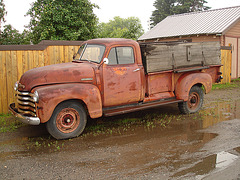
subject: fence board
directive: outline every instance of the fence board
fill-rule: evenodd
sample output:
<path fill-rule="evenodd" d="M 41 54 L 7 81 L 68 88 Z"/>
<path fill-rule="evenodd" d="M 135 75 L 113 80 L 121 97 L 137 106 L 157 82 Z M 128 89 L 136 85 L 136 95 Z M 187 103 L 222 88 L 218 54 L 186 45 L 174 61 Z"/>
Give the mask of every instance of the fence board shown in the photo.
<path fill-rule="evenodd" d="M 6 54 L 6 69 L 7 89 L 8 92 L 7 97 L 7 102 L 5 103 L 9 104 L 10 101 L 13 102 L 13 89 L 12 85 L 13 83 L 12 68 L 11 52 L 12 51 L 7 51 Z"/>
<path fill-rule="evenodd" d="M 17 76 L 18 81 L 23 73 L 23 51 L 17 51 L 17 71 L 18 73 Z"/>

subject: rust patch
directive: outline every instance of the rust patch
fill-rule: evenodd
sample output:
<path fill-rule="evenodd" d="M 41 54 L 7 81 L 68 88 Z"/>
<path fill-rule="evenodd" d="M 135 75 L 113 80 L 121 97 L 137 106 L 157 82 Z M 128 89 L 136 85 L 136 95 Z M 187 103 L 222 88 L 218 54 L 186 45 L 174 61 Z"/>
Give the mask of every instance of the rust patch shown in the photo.
<path fill-rule="evenodd" d="M 130 90 L 131 91 L 135 91 L 136 89 L 136 82 L 132 82 L 130 85 L 129 91 Z"/>
<path fill-rule="evenodd" d="M 118 68 L 113 68 L 113 70 L 115 73 L 115 74 L 119 75 L 123 75 L 127 73 L 127 68 L 125 67 L 116 67 Z"/>
<path fill-rule="evenodd" d="M 75 70 L 73 72 L 74 77 L 75 76 L 81 75 L 81 73 L 79 71 Z"/>

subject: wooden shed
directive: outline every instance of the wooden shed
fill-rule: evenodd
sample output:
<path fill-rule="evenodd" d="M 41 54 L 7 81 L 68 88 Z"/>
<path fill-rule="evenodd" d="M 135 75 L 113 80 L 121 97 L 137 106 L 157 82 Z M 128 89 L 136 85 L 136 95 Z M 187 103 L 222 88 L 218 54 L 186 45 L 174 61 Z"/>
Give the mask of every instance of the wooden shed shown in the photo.
<path fill-rule="evenodd" d="M 141 36 L 137 41 L 144 42 L 167 42 L 171 41 L 194 42 L 204 42 L 219 41 L 223 47 L 230 46 L 232 51 L 231 66 L 230 64 L 231 69 L 229 73 L 232 79 L 240 77 L 240 6 L 235 6 L 237 7 L 232 7 L 212 10 L 181 14 L 169 16 L 159 23 L 153 28 L 148 32 Z"/>

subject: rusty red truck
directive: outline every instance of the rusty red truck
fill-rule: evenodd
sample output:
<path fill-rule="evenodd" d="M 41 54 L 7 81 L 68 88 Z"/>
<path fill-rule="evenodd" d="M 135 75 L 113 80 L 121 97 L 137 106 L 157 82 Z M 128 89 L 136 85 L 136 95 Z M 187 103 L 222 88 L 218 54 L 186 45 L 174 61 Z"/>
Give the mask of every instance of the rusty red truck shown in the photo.
<path fill-rule="evenodd" d="M 15 85 L 17 103 L 10 104 L 9 108 L 11 112 L 23 122 L 33 125 L 38 125 L 41 123 L 46 123 L 47 130 L 55 139 L 63 139 L 72 138 L 80 135 L 83 131 L 86 125 L 87 117 L 94 118 L 98 118 L 102 116 L 110 116 L 155 107 L 166 104 L 174 103 L 178 103 L 179 109 L 184 114 L 197 112 L 202 107 L 204 93 L 210 92 L 213 83 L 221 81 L 220 62 L 220 46 L 217 42 L 201 43 L 181 43 L 177 42 L 167 43 L 139 43 L 133 40 L 123 39 L 92 39 L 84 42 L 75 55 L 72 62 L 47 66 L 33 69 L 24 73 L 20 79 Z"/>

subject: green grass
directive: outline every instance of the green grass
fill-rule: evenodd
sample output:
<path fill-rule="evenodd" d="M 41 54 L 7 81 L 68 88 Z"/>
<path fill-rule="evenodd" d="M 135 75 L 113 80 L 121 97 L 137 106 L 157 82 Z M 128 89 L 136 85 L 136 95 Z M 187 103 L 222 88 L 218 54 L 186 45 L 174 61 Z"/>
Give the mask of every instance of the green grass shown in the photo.
<path fill-rule="evenodd" d="M 220 84 L 213 84 L 212 89 L 213 90 L 220 89 L 235 88 L 240 87 L 240 78 L 236 79 L 235 79 L 230 82 L 232 83 Z"/>
<path fill-rule="evenodd" d="M 0 133 L 8 132 L 12 132 L 16 130 L 18 128 L 24 125 L 23 124 L 23 123 L 20 122 L 14 118 L 13 117 L 12 119 L 10 114 L 0 114 Z"/>

